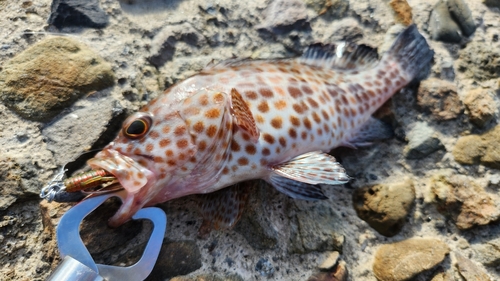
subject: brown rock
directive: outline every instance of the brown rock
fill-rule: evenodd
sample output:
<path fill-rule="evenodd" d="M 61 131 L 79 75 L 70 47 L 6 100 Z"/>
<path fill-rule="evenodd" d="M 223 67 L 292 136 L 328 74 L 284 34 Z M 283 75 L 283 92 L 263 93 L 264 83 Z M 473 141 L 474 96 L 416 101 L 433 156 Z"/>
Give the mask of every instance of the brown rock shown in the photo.
<path fill-rule="evenodd" d="M 435 119 L 440 120 L 448 120 L 456 118 L 463 112 L 464 108 L 458 96 L 456 85 L 448 81 L 434 78 L 430 78 L 421 82 L 417 95 L 417 103 L 423 110 L 432 114 Z"/>
<path fill-rule="evenodd" d="M 498 125 L 491 130 L 481 135 L 472 135 L 461 137 L 458 139 L 452 153 L 456 161 L 462 164 L 472 165 L 475 164 L 482 164 L 493 168 L 500 169 L 500 151 L 498 148 L 498 141 L 500 138 L 500 125 Z"/>
<path fill-rule="evenodd" d="M 354 192 L 353 197 L 354 206 L 359 217 L 367 222 L 373 228 L 383 235 L 390 237 L 396 235 L 402 228 L 415 199 L 415 192 L 411 178 L 398 182 L 377 185 L 358 189 Z"/>
<path fill-rule="evenodd" d="M 497 220 L 500 218 L 500 199 L 497 195 L 485 192 L 484 189 L 464 175 L 453 175 L 449 173 L 434 175 L 431 179 L 431 189 L 435 196 L 436 203 L 438 204 L 438 210 L 454 220 L 458 228 L 463 229 L 468 229 L 477 225 L 485 225 Z"/>
<path fill-rule="evenodd" d="M 410 6 L 407 2 L 406 0 L 391 0 L 389 3 L 390 5 L 393 9 L 396 15 L 396 21 L 401 23 L 405 25 L 406 26 L 410 25 L 412 22 L 412 10 Z"/>
<path fill-rule="evenodd" d="M 462 256 L 461 254 L 454 252 L 453 255 L 455 259 L 455 265 L 459 273 L 465 280 L 470 281 L 491 281 L 492 279 L 479 267 L 470 260 Z"/>
<path fill-rule="evenodd" d="M 374 274 L 379 280 L 388 281 L 395 281 L 408 280 L 422 272 L 430 269 L 443 261 L 445 257 L 449 252 L 448 246 L 440 240 L 428 238 L 412 238 L 396 243 L 383 245 L 376 251 L 373 267 Z"/>
<path fill-rule="evenodd" d="M 469 116 L 472 123 L 476 124 L 477 126 L 482 127 L 489 121 L 494 117 L 496 109 L 495 102 L 490 94 L 489 94 L 487 89 L 479 88 L 467 92 L 464 101 L 464 103 L 467 108 L 469 112 Z"/>
<path fill-rule="evenodd" d="M 73 40 L 63 37 L 53 37 L 39 42 L 6 63 L 0 73 L 0 100 L 7 106 L 25 118 L 40 121 L 46 121 L 53 117 L 81 96 L 91 91 L 101 90 L 114 84 L 114 77 L 110 65 L 85 46 Z"/>

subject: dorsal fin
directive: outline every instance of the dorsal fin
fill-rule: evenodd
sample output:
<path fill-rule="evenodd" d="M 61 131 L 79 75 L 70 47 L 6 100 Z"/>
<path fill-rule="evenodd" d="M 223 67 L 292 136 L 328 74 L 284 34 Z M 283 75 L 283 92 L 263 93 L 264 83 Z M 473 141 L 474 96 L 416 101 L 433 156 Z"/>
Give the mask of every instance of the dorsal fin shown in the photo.
<path fill-rule="evenodd" d="M 317 43 L 309 46 L 305 51 L 300 59 L 301 62 L 305 64 L 323 67 L 339 69 L 357 69 L 361 67 L 370 68 L 374 66 L 378 61 L 378 55 L 377 50 L 365 45 L 360 45 L 350 42 L 343 42 L 336 44 L 327 44 Z"/>

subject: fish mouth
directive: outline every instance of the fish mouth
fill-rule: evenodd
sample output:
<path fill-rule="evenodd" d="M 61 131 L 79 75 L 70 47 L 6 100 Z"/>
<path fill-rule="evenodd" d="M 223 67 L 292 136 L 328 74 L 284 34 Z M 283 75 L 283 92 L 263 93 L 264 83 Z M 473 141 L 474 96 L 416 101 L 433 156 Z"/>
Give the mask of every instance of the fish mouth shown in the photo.
<path fill-rule="evenodd" d="M 88 165 L 94 169 L 103 169 L 115 176 L 121 185 L 130 193 L 136 194 L 141 189 L 149 185 L 156 180 L 153 172 L 146 167 L 129 157 L 124 155 L 113 149 L 105 149 L 97 154 L 97 156 L 87 161 Z M 149 159 L 149 156 L 144 158 Z"/>
<path fill-rule="evenodd" d="M 123 201 L 121 206 L 114 216 L 109 219 L 108 224 L 112 227 L 117 227 L 130 220 L 132 216 L 152 199 L 157 192 L 154 187 L 157 181 L 155 174 L 150 170 L 133 159 L 120 153 L 113 149 L 105 149 L 97 154 L 95 158 L 88 160 L 88 165 L 95 169 L 103 169 L 115 176 L 119 182 L 127 192 L 126 198 Z"/>

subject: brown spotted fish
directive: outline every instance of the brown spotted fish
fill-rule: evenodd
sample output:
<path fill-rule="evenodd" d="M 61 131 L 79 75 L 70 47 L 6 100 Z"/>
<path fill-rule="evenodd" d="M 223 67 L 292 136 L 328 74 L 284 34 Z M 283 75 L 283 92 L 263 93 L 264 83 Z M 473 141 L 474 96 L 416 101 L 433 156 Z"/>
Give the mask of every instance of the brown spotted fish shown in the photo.
<path fill-rule="evenodd" d="M 263 179 L 280 191 L 293 198 L 310 200 L 326 198 L 319 184 L 336 185 L 347 183 L 349 178 L 342 166 L 326 152 L 341 145 L 354 147 L 368 143 L 374 137 L 380 136 L 382 125 L 370 116 L 396 92 L 410 82 L 432 59 L 433 53 L 415 26 L 410 26 L 399 35 L 392 46 L 379 60 L 376 51 L 368 47 L 345 43 L 337 45 L 312 45 L 301 58 L 268 60 L 231 60 L 207 67 L 200 73 L 173 86 L 125 121 L 118 137 L 87 163 L 93 168 L 105 170 L 114 175 L 127 192 L 127 197 L 118 211 L 110 220 L 111 225 L 117 226 L 129 220 L 140 208 L 192 194 L 207 194 L 251 179 Z M 227 193 L 220 199 L 204 205 L 205 210 L 222 226 L 232 226 L 241 213 L 238 202 L 243 196 Z"/>

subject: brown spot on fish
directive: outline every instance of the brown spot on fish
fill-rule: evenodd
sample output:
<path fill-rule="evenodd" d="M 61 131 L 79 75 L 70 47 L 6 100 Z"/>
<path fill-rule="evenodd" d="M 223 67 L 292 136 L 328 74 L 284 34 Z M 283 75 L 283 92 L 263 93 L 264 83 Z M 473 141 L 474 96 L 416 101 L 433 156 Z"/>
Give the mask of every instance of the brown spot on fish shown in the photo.
<path fill-rule="evenodd" d="M 321 118 L 319 116 L 316 112 L 313 112 L 312 115 L 313 120 L 317 123 L 319 124 L 321 122 Z"/>
<path fill-rule="evenodd" d="M 276 117 L 271 120 L 271 125 L 276 129 L 278 129 L 282 128 L 282 118 L 280 117 Z"/>
<path fill-rule="evenodd" d="M 159 144 L 161 148 L 163 148 L 167 146 L 171 143 L 171 140 L 169 139 L 163 139 L 161 140 L 160 140 Z"/>
<path fill-rule="evenodd" d="M 255 118 L 256 122 L 261 124 L 265 122 L 265 120 L 263 116 L 258 114 L 255 116 Z"/>
<path fill-rule="evenodd" d="M 259 93 L 260 93 L 262 97 L 268 98 L 272 98 L 274 96 L 273 92 L 269 89 L 265 88 L 261 88 L 259 91 Z"/>
<path fill-rule="evenodd" d="M 239 165 L 243 166 L 248 165 L 249 161 L 248 159 L 244 157 L 240 157 L 237 161 Z"/>
<path fill-rule="evenodd" d="M 319 105 L 313 98 L 309 97 L 308 96 L 308 100 L 307 98 L 309 104 L 312 106 L 310 107 L 317 108 L 319 107 Z"/>
<path fill-rule="evenodd" d="M 214 119 L 219 117 L 220 115 L 220 110 L 217 108 L 213 108 L 208 110 L 207 110 L 205 114 L 205 118 L 206 117 L 210 119 Z"/>
<path fill-rule="evenodd" d="M 186 139 L 180 139 L 182 140 L 178 140 L 176 143 L 177 147 L 181 149 L 186 148 L 188 145 L 188 140 Z"/>
<path fill-rule="evenodd" d="M 291 117 L 290 115 L 290 121 L 292 124 L 292 125 L 297 127 L 300 126 L 300 119 L 297 117 L 292 115 Z"/>
<path fill-rule="evenodd" d="M 206 132 L 207 136 L 211 138 L 214 137 L 217 132 L 217 126 L 213 125 L 211 125 L 207 128 Z"/>
<path fill-rule="evenodd" d="M 262 155 L 267 156 L 271 155 L 270 154 L 270 150 L 267 148 L 263 148 L 262 151 Z"/>
<path fill-rule="evenodd" d="M 232 141 L 231 144 L 231 150 L 236 152 L 240 150 L 240 146 L 236 141 Z"/>
<path fill-rule="evenodd" d="M 290 128 L 288 132 L 290 137 L 295 139 L 297 137 L 297 133 L 295 129 L 294 128 Z"/>
<path fill-rule="evenodd" d="M 205 141 L 203 140 L 201 140 L 198 144 L 198 148 L 200 151 L 204 151 L 205 150 L 207 145 Z"/>
<path fill-rule="evenodd" d="M 157 139 L 159 137 L 159 133 L 156 131 L 152 131 L 149 133 L 149 137 L 151 137 L 153 139 Z"/>
<path fill-rule="evenodd" d="M 177 136 L 181 136 L 185 134 L 186 132 L 186 127 L 184 125 L 180 125 L 175 128 L 174 133 Z"/>
<path fill-rule="evenodd" d="M 301 134 L 301 138 L 304 140 L 308 139 L 307 138 L 307 132 L 303 131 Z"/>
<path fill-rule="evenodd" d="M 329 120 L 329 116 L 327 112 L 323 109 L 322 111 L 322 115 L 325 120 L 328 121 Z"/>
<path fill-rule="evenodd" d="M 275 142 L 275 138 L 271 135 L 267 133 L 264 133 L 263 135 L 263 139 L 270 144 L 273 144 Z"/>
<path fill-rule="evenodd" d="M 168 149 L 170 150 L 166 150 L 165 153 L 165 155 L 168 157 L 172 157 L 174 155 L 172 150 Z"/>
<path fill-rule="evenodd" d="M 250 99 L 252 100 L 256 100 L 258 97 L 257 93 L 254 91 L 245 91 L 245 96 Z"/>
<path fill-rule="evenodd" d="M 298 98 L 298 97 L 302 96 L 302 92 L 297 88 L 295 87 L 289 86 L 288 89 L 289 94 L 294 98 Z"/>
<path fill-rule="evenodd" d="M 162 131 L 164 134 L 168 134 L 170 131 L 170 127 L 166 125 L 166 127 L 165 125 L 162 129 Z"/>
<path fill-rule="evenodd" d="M 262 101 L 257 107 L 260 112 L 265 113 L 269 111 L 269 107 L 267 101 Z"/>
<path fill-rule="evenodd" d="M 204 130 L 204 123 L 201 121 L 199 121 L 195 124 L 194 124 L 193 128 L 196 133 L 198 133 L 198 134 L 203 132 Z"/>
<path fill-rule="evenodd" d="M 285 108 L 287 104 L 285 100 L 279 100 L 275 102 L 274 105 L 276 109 L 281 110 Z"/>
<path fill-rule="evenodd" d="M 229 173 L 229 169 L 227 166 L 223 168 L 222 173 L 222 174 L 227 175 Z"/>
<path fill-rule="evenodd" d="M 284 137 L 280 137 L 279 140 L 279 142 L 282 147 L 286 147 L 286 145 L 287 143 L 285 138 Z"/>
<path fill-rule="evenodd" d="M 305 85 L 304 84 L 301 88 L 303 92 L 305 92 L 306 94 L 310 94 L 309 95 L 314 93 L 314 92 L 309 86 Z"/>
<path fill-rule="evenodd" d="M 306 128 L 310 130 L 312 127 L 310 120 L 309 120 L 306 116 L 303 120 L 304 125 Z"/>
<path fill-rule="evenodd" d="M 250 145 L 246 145 L 245 148 L 246 153 L 251 154 L 249 155 L 254 155 L 256 152 L 256 147 L 252 144 L 248 144 Z"/>
<path fill-rule="evenodd" d="M 334 98 L 336 98 L 338 96 L 338 92 L 332 88 L 328 88 L 328 93 Z"/>

